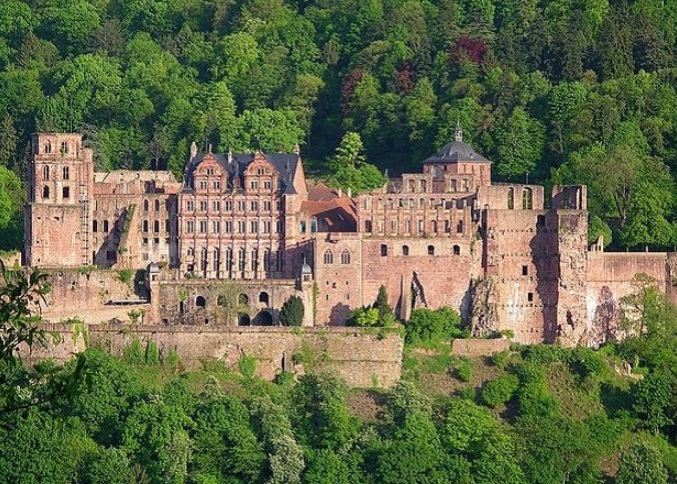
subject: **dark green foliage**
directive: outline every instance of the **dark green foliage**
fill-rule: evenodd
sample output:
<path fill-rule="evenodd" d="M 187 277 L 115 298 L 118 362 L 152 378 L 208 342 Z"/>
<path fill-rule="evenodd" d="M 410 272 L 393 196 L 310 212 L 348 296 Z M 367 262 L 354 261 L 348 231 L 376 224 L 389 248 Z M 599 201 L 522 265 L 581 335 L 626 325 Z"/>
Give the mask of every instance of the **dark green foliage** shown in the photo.
<path fill-rule="evenodd" d="M 449 342 L 452 338 L 468 337 L 468 331 L 460 328 L 461 322 L 459 314 L 452 308 L 444 307 L 437 310 L 423 309 L 417 309 L 412 312 L 410 319 L 405 325 L 407 343 L 414 345 L 433 345 L 444 342 Z"/>
<path fill-rule="evenodd" d="M 299 296 L 291 296 L 283 305 L 279 315 L 280 323 L 284 326 L 301 326 L 304 316 L 305 310 L 303 302 Z"/>

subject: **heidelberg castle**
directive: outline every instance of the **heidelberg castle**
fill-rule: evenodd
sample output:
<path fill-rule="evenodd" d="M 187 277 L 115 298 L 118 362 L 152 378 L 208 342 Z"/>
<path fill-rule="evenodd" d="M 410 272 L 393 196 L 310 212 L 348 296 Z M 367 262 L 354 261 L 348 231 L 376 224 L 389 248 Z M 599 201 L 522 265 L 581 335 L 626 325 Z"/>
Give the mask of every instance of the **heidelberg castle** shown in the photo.
<path fill-rule="evenodd" d="M 548 199 L 542 186 L 491 182 L 491 163 L 463 141 L 461 129 L 456 128 L 455 139 L 423 162 L 421 171 L 390 180 L 380 189 L 354 197 L 306 179 L 300 153 L 199 153 L 193 143 L 182 183 L 167 171 L 134 171 L 94 172 L 93 153 L 78 134 L 40 133 L 33 136 L 26 215 L 24 259 L 27 265 L 59 272 L 95 267 L 117 271 L 133 269 L 143 276 L 130 295 L 99 301 L 105 305 L 141 305 L 149 323 L 165 324 L 268 325 L 277 322 L 281 306 L 291 295 L 301 296 L 305 304 L 304 326 L 343 325 L 352 309 L 372 304 L 383 284 L 398 317 L 405 320 L 414 308 L 450 306 L 458 309 L 475 336 L 504 334 L 521 343 L 552 342 L 595 345 L 619 335 L 620 298 L 635 290 L 633 279 L 640 273 L 648 273 L 673 300 L 672 253 L 603 253 L 601 241 L 588 248 L 588 218 L 585 186 L 556 186 Z M 67 306 L 66 300 L 55 297 L 51 304 Z M 231 292 L 237 293 L 237 303 L 227 303 Z M 73 281 L 71 289 L 77 296 L 79 288 Z M 82 289 L 80 299 L 90 296 Z"/>

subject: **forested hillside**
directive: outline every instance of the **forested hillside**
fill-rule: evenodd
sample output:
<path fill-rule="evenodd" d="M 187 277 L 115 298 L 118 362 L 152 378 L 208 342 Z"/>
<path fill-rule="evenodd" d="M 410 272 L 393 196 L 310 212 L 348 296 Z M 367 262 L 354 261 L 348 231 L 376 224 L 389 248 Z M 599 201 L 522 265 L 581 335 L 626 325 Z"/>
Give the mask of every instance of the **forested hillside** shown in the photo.
<path fill-rule="evenodd" d="M 675 71 L 677 3 L 660 0 L 21 0 L 0 1 L 0 165 L 24 179 L 30 132 L 37 130 L 80 131 L 95 149 L 98 168 L 168 168 L 181 175 L 191 141 L 220 150 L 291 150 L 298 141 L 312 172 L 325 176 L 332 165 L 327 162 L 346 132 L 359 133 L 369 162 L 392 173 L 417 169 L 417 164 L 450 138 L 458 121 L 465 130 L 465 138 L 494 162 L 497 179 L 590 184 L 593 237 L 602 232 L 618 248 L 670 248 L 676 241 L 674 172 L 677 168 Z M 0 197 L 0 249 L 20 244 L 19 200 L 13 195 Z M 0 188 L 3 194 L 21 192 L 15 176 L 0 167 Z"/>
<path fill-rule="evenodd" d="M 22 366 L 11 350 L 27 336 L 25 296 L 16 297 L 15 288 L 33 296 L 38 287 L 11 278 L 9 289 L 0 288 L 0 327 L 9 331 L 0 333 L 0 483 L 45 484 L 521 484 L 666 484 L 677 479 L 675 377 L 677 370 L 677 315 L 656 286 L 647 281 L 623 302 L 626 313 L 624 325 L 637 335 L 599 349 L 516 345 L 489 358 L 461 358 L 450 354 L 449 336 L 463 334 L 453 310 L 416 310 L 404 327 L 406 339 L 403 380 L 392 388 L 349 389 L 343 381 L 322 369 L 327 355 L 302 347 L 292 360 L 303 364 L 305 375 L 281 372 L 273 383 L 256 378 L 256 359 L 242 353 L 234 370 L 213 359 L 204 360 L 201 371 L 184 371 L 179 355 L 169 349 L 136 340 L 126 348 L 121 361 L 92 347 L 62 368 L 44 361 L 34 367 Z"/>

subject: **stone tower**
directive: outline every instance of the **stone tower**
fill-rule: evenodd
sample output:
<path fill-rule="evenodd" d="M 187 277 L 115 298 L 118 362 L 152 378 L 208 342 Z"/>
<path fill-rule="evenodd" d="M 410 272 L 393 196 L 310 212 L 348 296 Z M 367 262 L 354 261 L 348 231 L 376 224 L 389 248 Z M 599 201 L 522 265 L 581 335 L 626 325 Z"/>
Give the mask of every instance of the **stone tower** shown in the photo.
<path fill-rule="evenodd" d="M 37 133 L 32 136 L 32 153 L 29 169 L 28 192 L 28 203 L 25 210 L 25 236 L 24 247 L 26 264 L 41 267 L 70 267 L 92 264 L 90 241 L 92 207 L 90 203 L 93 191 L 94 171 L 92 150 L 82 146 L 82 136 L 78 134 Z"/>

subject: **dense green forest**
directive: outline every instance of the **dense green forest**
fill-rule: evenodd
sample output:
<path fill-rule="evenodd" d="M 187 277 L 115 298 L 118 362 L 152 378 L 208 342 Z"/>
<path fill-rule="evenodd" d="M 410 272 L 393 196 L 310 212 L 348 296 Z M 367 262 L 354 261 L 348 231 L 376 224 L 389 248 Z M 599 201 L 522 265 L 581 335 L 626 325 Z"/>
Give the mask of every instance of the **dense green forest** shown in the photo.
<path fill-rule="evenodd" d="M 349 389 L 343 381 L 325 370 L 326 356 L 305 348 L 292 358 L 304 364 L 305 375 L 280 372 L 273 383 L 256 378 L 256 359 L 243 353 L 233 370 L 217 360 L 205 360 L 200 371 L 185 371 L 177 353 L 135 340 L 119 360 L 92 347 L 62 368 L 46 360 L 34 366 L 23 365 L 15 351 L 21 341 L 36 345 L 42 337 L 57 337 L 40 333 L 26 303 L 47 291 L 43 276 L 2 271 L 4 281 L 0 290 L 0 483 L 45 484 L 438 484 L 603 484 L 666 484 L 677 480 L 676 418 L 677 414 L 677 313 L 653 283 L 645 278 L 636 293 L 623 300 L 625 326 L 633 336 L 595 351 L 588 348 L 568 349 L 550 345 L 514 346 L 489 358 L 460 358 L 450 354 L 449 338 L 464 334 L 457 315 L 451 309 L 416 310 L 402 328 L 406 341 L 402 381 L 392 388 Z M 377 318 L 388 320 L 390 308 L 376 305 Z"/>
<path fill-rule="evenodd" d="M 20 199 L 31 133 L 36 130 L 81 131 L 95 150 L 98 169 L 131 168 L 169 169 L 181 175 L 191 141 L 223 150 L 291 150 L 297 142 L 312 173 L 330 177 L 337 168 L 332 157 L 344 134 L 357 133 L 368 161 L 393 175 L 403 170 L 417 170 L 417 164 L 451 138 L 458 120 L 464 128 L 466 139 L 493 161 L 497 179 L 556 183 L 586 183 L 590 186 L 591 240 L 601 233 L 617 248 L 670 248 L 677 242 L 675 190 L 677 111 L 675 84 L 677 2 L 658 0 L 3 0 L 0 4 L 0 193 L 0 225 L 0 250 L 21 245 Z M 359 186 L 361 179 L 342 182 Z"/>

